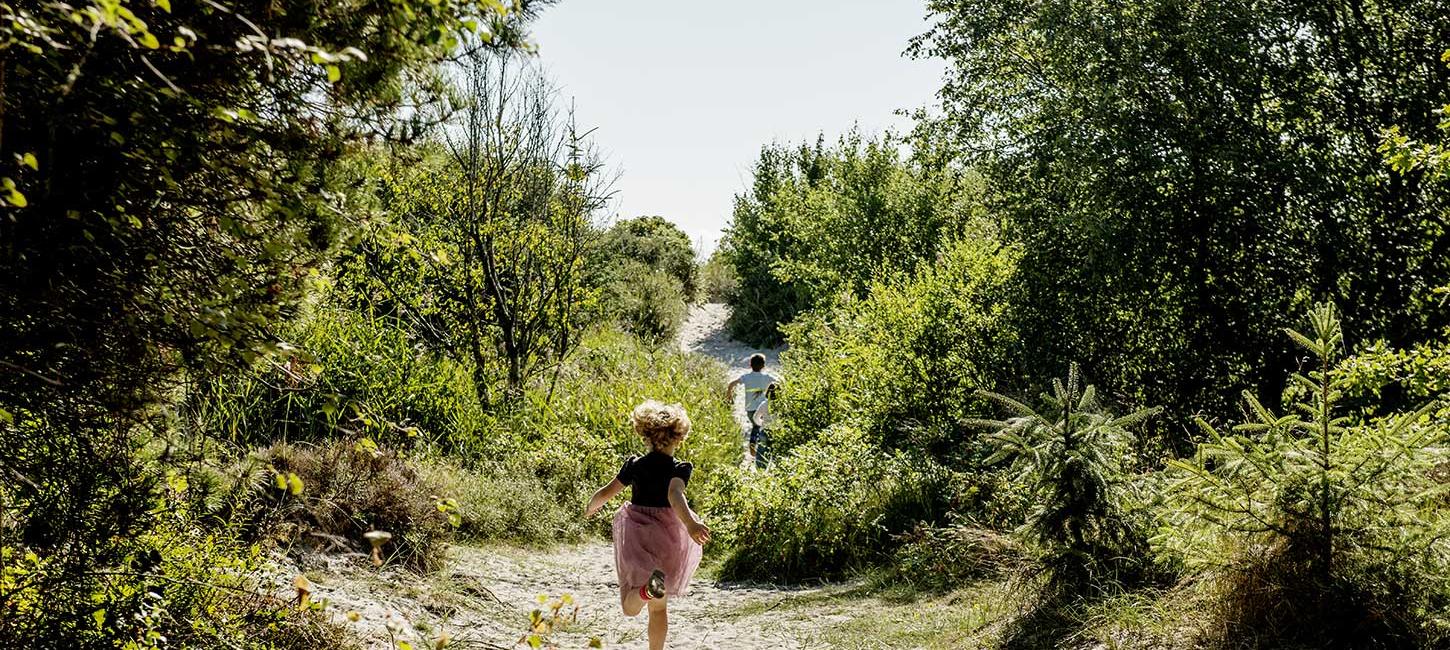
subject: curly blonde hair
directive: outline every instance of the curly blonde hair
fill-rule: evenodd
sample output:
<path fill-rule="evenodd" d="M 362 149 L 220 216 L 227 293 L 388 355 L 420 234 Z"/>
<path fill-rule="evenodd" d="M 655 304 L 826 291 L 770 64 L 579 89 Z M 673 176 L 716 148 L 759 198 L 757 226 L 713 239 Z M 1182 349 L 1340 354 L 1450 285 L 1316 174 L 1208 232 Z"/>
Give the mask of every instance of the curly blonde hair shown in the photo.
<path fill-rule="evenodd" d="M 667 405 L 655 400 L 647 400 L 632 410 L 631 419 L 635 432 L 645 438 L 652 449 L 666 447 L 685 438 L 691 429 L 691 422 L 683 406 L 677 403 Z"/>

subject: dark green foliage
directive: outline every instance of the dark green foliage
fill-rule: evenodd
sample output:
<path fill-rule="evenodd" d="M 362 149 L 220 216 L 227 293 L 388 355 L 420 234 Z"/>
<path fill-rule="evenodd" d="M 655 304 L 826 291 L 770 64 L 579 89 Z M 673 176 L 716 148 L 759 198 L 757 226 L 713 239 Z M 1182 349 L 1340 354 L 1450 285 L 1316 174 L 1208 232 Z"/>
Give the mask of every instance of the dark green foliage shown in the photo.
<path fill-rule="evenodd" d="M 1049 593 L 1071 597 L 1100 594 L 1141 583 L 1150 573 L 1146 522 L 1134 510 L 1138 504 L 1132 483 L 1130 452 L 1132 437 L 1127 428 L 1154 416 L 1160 409 L 1146 409 L 1121 417 L 1110 416 L 1103 408 L 1092 385 L 1082 387 L 1075 364 L 1066 380 L 1054 380 L 1052 393 L 1041 395 L 1042 409 L 1038 411 L 1012 398 L 988 392 L 982 394 L 1012 412 L 1012 420 L 969 420 L 968 425 L 991 429 L 990 441 L 999 449 L 985 464 L 1011 459 L 1016 469 L 1030 476 L 1038 509 L 1024 526 L 1045 550 L 1044 567 L 1049 573 Z"/>
<path fill-rule="evenodd" d="M 1170 493 L 1179 500 L 1178 523 L 1185 527 L 1197 516 L 1217 526 L 1244 548 L 1230 577 L 1245 586 L 1258 585 L 1254 598 L 1228 599 L 1230 622 L 1249 626 L 1291 619 L 1301 624 L 1279 629 L 1279 637 L 1296 643 L 1394 647 L 1428 647 L 1442 645 L 1450 635 L 1442 614 L 1450 602 L 1442 577 L 1450 574 L 1450 558 L 1443 544 L 1447 523 L 1443 510 L 1446 485 L 1436 476 L 1446 456 L 1447 428 L 1443 419 L 1429 418 L 1435 406 L 1360 421 L 1344 414 L 1340 405 L 1351 379 L 1334 370 L 1344 344 L 1338 313 L 1328 303 L 1310 313 L 1310 334 L 1288 333 L 1312 357 L 1313 370 L 1294 374 L 1286 397 L 1291 413 L 1279 416 L 1246 392 L 1245 400 L 1252 421 L 1236 426 L 1231 436 L 1203 423 L 1210 441 L 1201 445 L 1194 460 L 1172 463 L 1182 476 Z"/>
<path fill-rule="evenodd" d="M 1019 308 L 1026 369 L 1039 374 L 1075 359 L 1096 370 L 1104 390 L 1140 403 L 1163 404 L 1175 419 L 1197 412 L 1227 414 L 1240 390 L 1250 387 L 1274 396 L 1293 353 L 1277 332 L 1318 297 L 1332 298 L 1346 307 L 1346 338 L 1351 344 L 1383 337 L 1396 346 L 1412 343 L 1445 323 L 1446 314 L 1428 308 L 1430 291 L 1450 278 L 1450 232 L 1444 228 L 1448 195 L 1419 174 L 1395 175 L 1378 154 L 1382 129 L 1395 124 L 1408 139 L 1428 138 L 1436 132 L 1436 110 L 1450 99 L 1450 71 L 1437 62 L 1450 37 L 1446 3 L 1436 0 L 1264 4 L 1239 1 L 1052 2 L 944 1 L 928 3 L 936 26 L 911 49 L 915 55 L 944 58 L 952 68 L 941 96 L 946 117 L 925 130 L 941 136 L 989 180 L 992 208 L 1007 225 L 1008 239 L 1023 243 Z M 1186 451 L 1187 436 L 1176 436 L 1178 448 Z"/>
<path fill-rule="evenodd" d="M 400 104 L 429 98 L 404 96 L 403 88 L 434 90 L 421 72 L 478 29 L 489 29 L 500 47 L 519 42 L 514 19 L 529 14 L 532 1 L 511 12 L 467 0 L 344 3 L 306 2 L 155 2 L 5 3 L 0 6 L 0 138 L 5 208 L 0 215 L 0 427 L 0 473 L 6 477 L 0 550 L 12 557 L 34 553 L 47 570 L 0 592 L 0 620 L 26 620 L 57 646 L 115 645 L 95 635 L 90 611 L 37 605 L 36 592 L 51 602 L 104 604 L 127 599 L 104 578 L 143 552 L 140 541 L 170 507 L 157 507 L 165 464 L 143 465 L 137 451 L 171 423 L 167 407 L 180 393 L 180 380 L 208 381 L 216 373 L 285 351 L 273 328 L 293 314 L 347 226 L 346 155 L 358 138 L 403 126 L 391 117 Z M 42 640 L 21 636 L 17 644 L 32 645 Z"/>
<path fill-rule="evenodd" d="M 722 489 L 719 501 L 706 502 L 709 513 L 722 512 L 716 537 L 731 550 L 720 569 L 724 577 L 789 582 L 838 577 L 889 558 L 892 537 L 922 522 L 940 521 L 951 498 L 947 474 L 932 464 L 900 452 L 883 454 L 850 427 L 836 427 L 811 442 L 796 448 L 765 474 L 738 473 L 727 475 L 731 482 Z"/>
<path fill-rule="evenodd" d="M 637 262 L 651 269 L 661 271 L 677 280 L 687 301 L 693 301 L 699 288 L 695 251 L 687 234 L 673 223 L 660 216 L 644 216 L 617 222 L 606 231 L 593 246 L 590 263 L 598 270 L 621 279 L 631 277 L 610 268 L 627 261 Z"/>
<path fill-rule="evenodd" d="M 821 137 L 814 145 L 764 147 L 754 169 L 754 183 L 747 195 L 737 196 L 732 221 L 721 244 L 722 255 L 734 268 L 739 284 L 731 296 L 733 334 L 754 345 L 780 341 L 779 325 L 791 322 L 799 313 L 827 303 L 841 293 L 864 296 L 873 280 L 890 271 L 912 272 L 922 263 L 930 262 L 961 229 L 976 208 L 976 193 L 970 178 L 948 168 L 915 160 L 902 160 L 896 138 L 864 139 L 854 131 L 829 148 Z"/>

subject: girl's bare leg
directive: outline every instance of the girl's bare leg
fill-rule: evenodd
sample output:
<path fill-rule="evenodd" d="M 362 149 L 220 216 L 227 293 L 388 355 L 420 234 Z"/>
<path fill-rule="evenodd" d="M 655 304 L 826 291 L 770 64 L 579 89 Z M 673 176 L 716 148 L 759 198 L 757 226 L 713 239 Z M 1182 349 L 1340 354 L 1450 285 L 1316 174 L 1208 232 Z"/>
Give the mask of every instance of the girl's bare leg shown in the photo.
<path fill-rule="evenodd" d="M 638 615 L 644 606 L 646 601 L 641 598 L 638 588 L 629 589 L 621 586 L 621 606 L 625 615 L 631 617 Z"/>
<path fill-rule="evenodd" d="M 659 598 L 648 601 L 648 637 L 650 650 L 664 650 L 668 627 L 667 608 L 666 598 Z"/>

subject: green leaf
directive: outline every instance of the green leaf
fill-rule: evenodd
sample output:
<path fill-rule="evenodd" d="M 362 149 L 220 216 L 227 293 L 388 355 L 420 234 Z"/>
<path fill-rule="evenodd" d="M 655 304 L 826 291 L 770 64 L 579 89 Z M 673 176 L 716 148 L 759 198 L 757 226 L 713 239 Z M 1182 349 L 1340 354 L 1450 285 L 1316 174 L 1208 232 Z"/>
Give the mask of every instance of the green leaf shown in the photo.
<path fill-rule="evenodd" d="M 35 155 L 32 153 L 26 152 L 21 158 L 22 164 L 29 167 L 33 170 L 38 170 L 38 161 Z"/>
<path fill-rule="evenodd" d="M 24 194 L 14 189 L 12 189 L 6 199 L 12 206 L 22 208 L 28 206 L 28 201 Z"/>
<path fill-rule="evenodd" d="M 170 0 L 154 0 L 157 7 L 168 13 L 172 11 Z"/>
<path fill-rule="evenodd" d="M 3 408 L 0 408 L 0 420 L 8 424 L 12 424 L 14 421 L 13 415 L 7 410 Z"/>
<path fill-rule="evenodd" d="M 329 82 L 336 83 L 341 79 L 341 72 L 339 66 L 332 64 L 326 65 L 326 70 Z"/>
<path fill-rule="evenodd" d="M 160 46 L 160 41 L 155 35 L 148 31 L 141 34 L 139 41 L 142 46 L 148 49 L 158 49 Z"/>
<path fill-rule="evenodd" d="M 104 627 L 106 616 L 106 609 L 98 609 L 91 614 L 98 630 Z"/>

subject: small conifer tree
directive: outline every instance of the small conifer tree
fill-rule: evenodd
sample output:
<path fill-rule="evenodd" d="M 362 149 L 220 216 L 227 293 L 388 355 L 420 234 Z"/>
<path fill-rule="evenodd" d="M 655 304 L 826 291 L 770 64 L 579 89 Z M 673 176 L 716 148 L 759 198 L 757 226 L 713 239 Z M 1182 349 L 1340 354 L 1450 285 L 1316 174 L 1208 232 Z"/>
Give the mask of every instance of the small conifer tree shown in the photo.
<path fill-rule="evenodd" d="M 1052 393 L 1040 396 L 1044 407 L 1039 411 L 1009 397 L 985 391 L 980 394 L 1004 407 L 1015 416 L 1007 420 L 968 420 L 967 425 L 991 430 L 990 439 L 998 449 L 987 461 L 988 465 L 1008 460 L 1035 485 L 1040 506 L 1024 526 L 1046 550 L 1045 564 L 1052 594 L 1111 591 L 1146 577 L 1148 547 L 1144 527 L 1134 520 L 1131 505 L 1131 486 L 1126 465 L 1133 436 L 1127 428 L 1159 413 L 1157 408 L 1145 409 L 1118 418 L 1107 413 L 1097 399 L 1094 386 L 1081 387 L 1077 364 L 1072 364 L 1066 381 L 1054 380 Z"/>
<path fill-rule="evenodd" d="M 1192 459 L 1169 463 L 1182 474 L 1170 485 L 1169 496 L 1180 504 L 1174 516 L 1185 528 L 1207 519 L 1247 551 L 1238 566 L 1258 585 L 1268 580 L 1275 595 L 1266 599 L 1271 606 L 1284 608 L 1284 616 L 1269 614 L 1305 634 L 1344 639 L 1343 626 L 1354 626 L 1350 634 L 1409 638 L 1425 632 L 1425 604 L 1443 589 L 1432 586 L 1450 558 L 1445 542 L 1445 517 L 1438 511 L 1447 486 L 1435 480 L 1435 467 L 1445 461 L 1445 430 L 1425 416 L 1434 406 L 1360 423 L 1342 413 L 1341 402 L 1349 380 L 1334 371 L 1344 341 L 1335 307 L 1324 303 L 1309 314 L 1309 335 L 1289 330 L 1288 335 L 1314 358 L 1315 370 L 1294 374 L 1285 400 L 1292 402 L 1292 412 L 1280 416 L 1246 391 L 1243 398 L 1253 419 L 1224 433 L 1200 420 L 1199 424 L 1209 439 Z M 1301 619 L 1309 615 L 1321 617 L 1323 625 Z"/>

